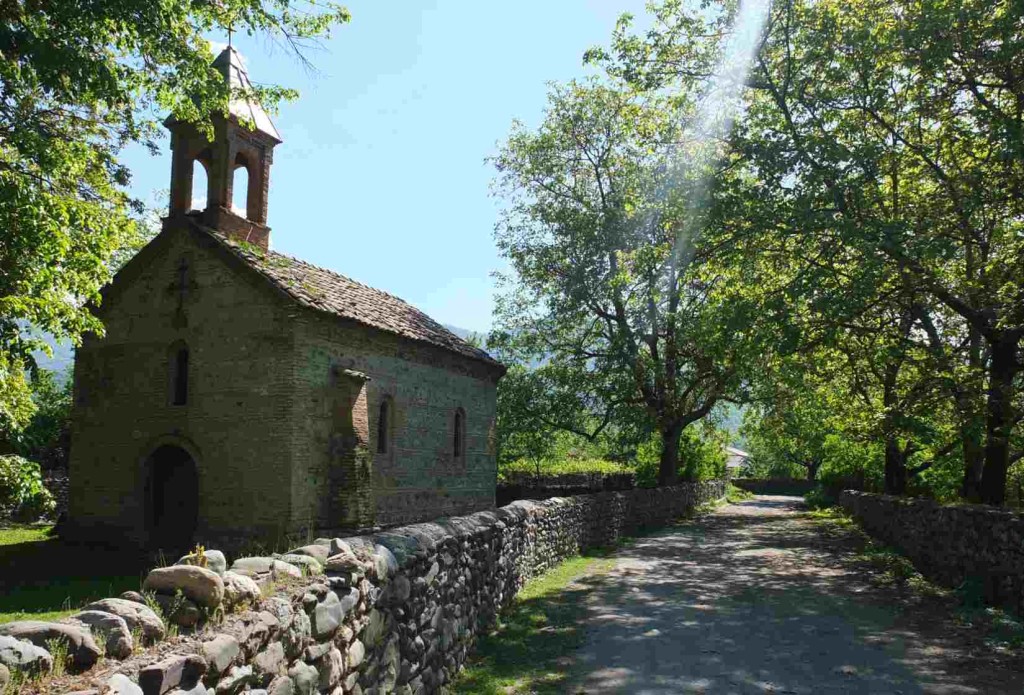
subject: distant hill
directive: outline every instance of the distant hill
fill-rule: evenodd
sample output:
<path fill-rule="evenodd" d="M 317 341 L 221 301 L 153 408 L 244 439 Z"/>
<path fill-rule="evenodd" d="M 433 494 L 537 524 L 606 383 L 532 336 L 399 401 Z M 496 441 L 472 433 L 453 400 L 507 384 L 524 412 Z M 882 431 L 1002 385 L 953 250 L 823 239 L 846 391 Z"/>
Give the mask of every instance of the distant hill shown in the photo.
<path fill-rule="evenodd" d="M 471 338 L 479 339 L 481 346 L 486 350 L 486 333 L 479 332 L 448 324 L 441 324 L 447 329 L 464 340 L 468 340 Z"/>

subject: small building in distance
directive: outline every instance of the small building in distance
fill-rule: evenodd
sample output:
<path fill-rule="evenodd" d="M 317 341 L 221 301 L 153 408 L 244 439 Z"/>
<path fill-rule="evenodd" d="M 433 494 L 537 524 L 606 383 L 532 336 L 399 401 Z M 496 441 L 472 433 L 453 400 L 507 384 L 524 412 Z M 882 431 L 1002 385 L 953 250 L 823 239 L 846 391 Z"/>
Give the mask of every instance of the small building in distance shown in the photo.
<path fill-rule="evenodd" d="M 735 478 L 741 476 L 750 455 L 746 452 L 731 446 L 725 446 L 726 460 L 726 473 L 729 478 Z"/>
<path fill-rule="evenodd" d="M 496 481 L 494 422 L 497 384 L 505 367 L 403 300 L 315 265 L 272 251 L 267 220 L 269 179 L 274 149 L 283 140 L 266 113 L 256 103 L 234 102 L 227 118 L 217 118 L 212 142 L 188 124 L 170 121 L 172 169 L 169 211 L 159 235 L 133 258 L 104 290 L 99 313 L 106 335 L 88 337 L 75 355 L 68 535 L 82 539 L 174 549 L 200 542 L 233 547 L 255 538 L 268 544 L 290 535 L 398 524 L 493 507 Z M 234 86 L 251 86 L 240 56 L 229 46 L 213 63 Z M 193 174 L 201 169 L 209 182 L 205 199 L 192 200 Z M 234 186 L 247 185 L 245 209 L 232 209 Z"/>

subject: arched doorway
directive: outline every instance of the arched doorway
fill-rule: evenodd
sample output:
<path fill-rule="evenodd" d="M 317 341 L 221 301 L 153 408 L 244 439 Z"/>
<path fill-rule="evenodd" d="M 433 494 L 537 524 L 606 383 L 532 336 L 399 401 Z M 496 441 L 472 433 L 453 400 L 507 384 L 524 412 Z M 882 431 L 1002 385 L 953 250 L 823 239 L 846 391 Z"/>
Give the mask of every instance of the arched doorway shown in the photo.
<path fill-rule="evenodd" d="M 195 463 L 189 453 L 180 447 L 172 445 L 163 445 L 156 449 L 147 460 L 146 511 L 147 533 L 151 547 L 172 550 L 188 549 L 192 544 L 198 516 L 198 475 Z"/>

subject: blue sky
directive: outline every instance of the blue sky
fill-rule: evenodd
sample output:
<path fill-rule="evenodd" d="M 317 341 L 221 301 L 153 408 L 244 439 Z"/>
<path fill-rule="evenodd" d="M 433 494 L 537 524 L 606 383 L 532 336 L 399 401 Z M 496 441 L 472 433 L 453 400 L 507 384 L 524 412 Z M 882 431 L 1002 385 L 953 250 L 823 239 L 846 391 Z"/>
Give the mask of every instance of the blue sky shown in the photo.
<path fill-rule="evenodd" d="M 585 75 L 581 54 L 590 46 L 608 43 L 615 20 L 624 10 L 643 15 L 643 0 L 524 0 L 506 3 L 460 1 L 354 0 L 347 3 L 353 21 L 339 29 L 323 51 L 310 54 L 320 74 L 309 74 L 282 48 L 264 39 L 236 36 L 234 44 L 245 56 L 251 79 L 298 88 L 300 100 L 284 105 L 274 120 L 285 141 L 276 149 L 271 178 L 269 213 L 273 247 L 402 297 L 443 322 L 481 332 L 490 328 L 494 270 L 504 267 L 491 236 L 500 203 L 488 194 L 493 171 L 485 160 L 506 136 L 514 118 L 533 125 L 540 123 L 548 83 Z M 138 149 L 127 153 L 125 162 L 133 169 L 133 194 L 152 204 L 169 185 L 170 166 L 165 137 L 162 156 L 154 158 Z"/>

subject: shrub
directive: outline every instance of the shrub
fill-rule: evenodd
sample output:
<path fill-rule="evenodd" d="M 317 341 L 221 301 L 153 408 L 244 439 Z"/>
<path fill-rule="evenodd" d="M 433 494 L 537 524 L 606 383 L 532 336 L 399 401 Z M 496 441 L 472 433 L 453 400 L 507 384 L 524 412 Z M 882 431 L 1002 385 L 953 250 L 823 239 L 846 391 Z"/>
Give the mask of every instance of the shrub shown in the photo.
<path fill-rule="evenodd" d="M 499 481 L 506 482 L 511 475 L 528 475 L 545 477 L 572 474 L 598 474 L 603 475 L 630 472 L 630 468 L 622 463 L 596 458 L 569 458 L 557 459 L 546 458 L 537 460 L 521 459 L 502 464 L 499 471 Z"/>
<path fill-rule="evenodd" d="M 35 521 L 42 517 L 52 514 L 56 506 L 53 496 L 44 486 L 39 464 L 16 455 L 2 455 L 0 459 L 0 515 L 9 516 L 20 521 Z"/>

